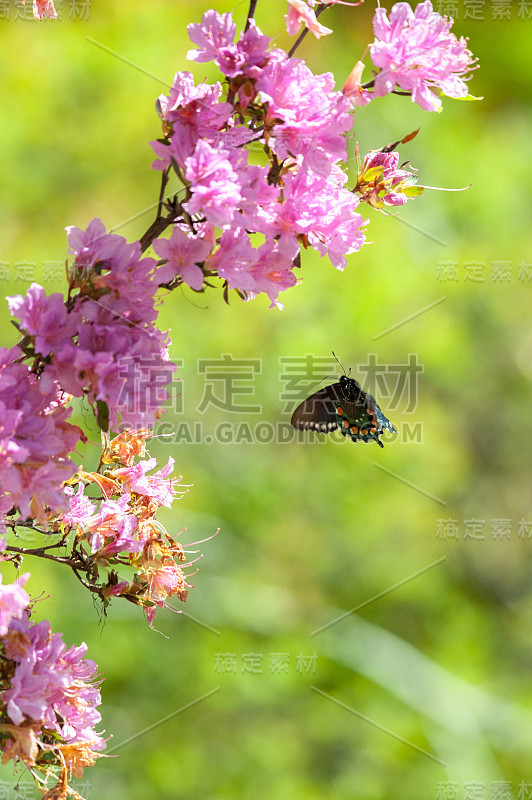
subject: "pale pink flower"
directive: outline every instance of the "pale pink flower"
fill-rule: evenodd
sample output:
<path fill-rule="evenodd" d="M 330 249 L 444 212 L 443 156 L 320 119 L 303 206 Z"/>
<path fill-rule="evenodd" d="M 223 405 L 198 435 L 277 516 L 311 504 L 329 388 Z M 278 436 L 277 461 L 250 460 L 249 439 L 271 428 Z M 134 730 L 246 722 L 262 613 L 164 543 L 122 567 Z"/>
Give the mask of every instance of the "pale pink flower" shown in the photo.
<path fill-rule="evenodd" d="M 318 22 L 315 12 L 310 8 L 304 0 L 288 0 L 289 6 L 288 14 L 285 16 L 287 33 L 292 36 L 298 33 L 302 24 L 312 32 L 317 39 L 332 33 L 332 29 L 326 27 Z"/>
<path fill-rule="evenodd" d="M 342 90 L 343 94 L 352 102 L 353 106 L 364 106 L 368 104 L 372 98 L 371 93 L 363 89 L 361 83 L 362 74 L 364 70 L 364 62 L 358 61 L 353 68 L 346 81 Z"/>
<path fill-rule="evenodd" d="M 70 507 L 70 511 L 61 515 L 60 519 L 66 525 L 82 525 L 96 512 L 96 506 L 89 498 L 84 495 L 85 485 L 80 481 L 77 492 L 70 486 L 65 486 L 64 491 L 68 498 Z"/>
<path fill-rule="evenodd" d="M 30 598 L 24 589 L 22 588 L 30 576 L 29 572 L 21 576 L 11 584 L 2 585 L 2 576 L 0 573 L 0 636 L 5 636 L 12 620 L 22 618 L 24 612 L 30 602 Z"/>

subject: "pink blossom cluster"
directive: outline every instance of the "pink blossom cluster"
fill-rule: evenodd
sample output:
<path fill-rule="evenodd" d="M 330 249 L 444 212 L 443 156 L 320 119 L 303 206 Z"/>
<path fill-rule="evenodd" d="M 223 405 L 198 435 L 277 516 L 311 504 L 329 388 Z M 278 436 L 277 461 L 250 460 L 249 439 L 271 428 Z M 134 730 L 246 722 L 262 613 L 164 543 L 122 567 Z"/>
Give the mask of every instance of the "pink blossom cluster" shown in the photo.
<path fill-rule="evenodd" d="M 49 621 L 37 623 L 30 620 L 28 612 L 29 597 L 22 587 L 30 574 L 26 574 L 11 585 L 0 585 L 0 650 L 3 663 L 0 699 L 2 707 L 2 719 L 8 721 L 0 724 L 0 733 L 7 737 L 2 741 L 3 761 L 22 759 L 29 767 L 35 767 L 40 750 L 56 751 L 67 745 L 62 754 L 62 762 L 79 775 L 82 764 L 93 763 L 99 751 L 105 747 L 105 741 L 93 728 L 102 720 L 97 708 L 101 701 L 96 675 L 97 667 L 95 662 L 85 658 L 86 645 L 66 647 L 61 634 L 53 633 Z M 53 736 L 57 743 L 49 744 Z"/>
<path fill-rule="evenodd" d="M 234 289 L 246 300 L 264 292 L 275 306 L 280 292 L 297 283 L 294 267 L 299 266 L 301 249 L 312 247 L 339 269 L 345 269 L 348 255 L 359 250 L 365 242 L 365 221 L 357 209 L 361 199 L 369 203 L 367 187 L 348 188 L 347 141 L 353 130 L 353 108 L 398 87 L 411 93 L 412 99 L 431 111 L 441 103 L 434 92 L 437 88 L 454 97 L 468 94 L 462 77 L 472 62 L 464 39 L 458 40 L 449 31 L 452 22 L 432 11 L 431 2 L 423 2 L 414 13 L 406 3 L 395 4 L 388 20 L 385 9 L 377 9 L 374 21 L 376 40 L 370 49 L 378 71 L 366 88 L 360 83 L 364 65 L 359 61 L 342 91 L 336 91 L 331 73 L 315 75 L 304 62 L 271 45 L 252 19 L 236 40 L 236 27 L 231 14 L 206 11 L 201 22 L 187 26 L 194 48 L 188 52 L 188 58 L 201 63 L 213 60 L 225 79 L 226 92 L 220 82 L 196 84 L 190 72 L 177 72 L 169 95 L 158 98 L 158 110 L 163 122 L 163 138 L 151 143 L 157 157 L 153 168 L 176 173 L 185 190 L 170 238 L 155 240 L 153 249 L 172 274 L 171 287 L 183 282 L 200 292 L 214 275 L 224 280 L 224 289 Z M 331 31 L 318 24 L 312 1 L 289 0 L 287 31 L 295 35 L 303 24 L 319 36 Z M 387 191 L 384 203 L 396 205 L 421 192 Z M 396 172 L 394 178 L 386 174 L 387 187 L 413 185 L 412 176 Z"/>
<path fill-rule="evenodd" d="M 157 316 L 154 296 L 160 283 L 164 283 L 171 273 L 168 268 L 158 267 L 154 259 L 141 257 L 140 243 L 128 244 L 123 236 L 107 233 L 100 219 L 94 219 L 84 231 L 74 227 L 68 228 L 70 251 L 75 255 L 70 270 L 69 298 L 66 303 L 61 293 L 48 295 L 40 285 L 32 284 L 25 296 L 8 297 L 10 313 L 20 319 L 19 327 L 33 353 L 38 357 L 42 366 L 41 381 L 45 375 L 65 392 L 75 397 L 86 397 L 97 413 L 100 426 L 105 430 L 118 424 L 134 426 L 153 425 L 167 396 L 165 387 L 170 381 L 175 367 L 168 357 L 169 338 L 154 326 Z"/>
<path fill-rule="evenodd" d="M 71 485 L 64 487 L 70 509 L 61 515 L 60 521 L 67 531 L 75 532 L 77 542 L 87 542 L 86 559 L 106 572 L 99 585 L 103 597 L 122 596 L 144 607 L 150 626 L 158 608 L 164 607 L 167 597 L 175 595 L 181 600 L 186 600 L 189 585 L 183 572 L 185 557 L 182 547 L 156 522 L 155 517 L 161 505 L 170 508 L 178 492 L 177 484 L 182 478 L 172 479 L 174 460 L 170 457 L 164 467 L 150 475 L 156 464 L 156 458 L 144 458 L 135 463 L 136 456 L 146 457 L 145 442 L 149 432 L 145 430 L 134 431 L 128 430 L 111 440 L 101 460 L 107 465 L 103 473 L 80 472 L 76 490 Z M 120 580 L 116 569 L 121 563 L 135 568 L 133 580 Z M 103 496 L 99 501 L 91 499 L 84 492 L 90 484 L 99 486 Z"/>
<path fill-rule="evenodd" d="M 467 41 L 463 36 L 459 39 L 450 31 L 453 21 L 434 11 L 430 0 L 426 0 L 416 7 L 415 12 L 407 2 L 395 3 L 388 18 L 386 9 L 380 7 L 376 10 L 373 23 L 376 41 L 371 45 L 370 52 L 373 63 L 379 70 L 374 83 L 374 96 L 383 96 L 398 88 L 411 94 L 412 100 L 428 111 L 440 111 L 442 104 L 439 93 L 455 98 L 467 97 L 468 91 L 464 77 L 471 69 L 474 62 L 472 55 L 467 48 Z"/>
<path fill-rule="evenodd" d="M 189 25 L 189 35 L 196 47 L 187 56 L 199 62 L 213 60 L 229 83 L 228 98 L 222 101 L 222 85 L 195 84 L 189 72 L 176 73 L 170 96 L 158 98 L 165 137 L 152 144 L 158 158 L 153 167 L 159 169 L 173 167 L 185 186 L 186 196 L 182 203 L 183 214 L 169 239 L 154 242 L 154 250 L 173 270 L 174 277 L 199 291 L 207 277 L 218 274 L 230 289 L 235 289 L 248 299 L 264 292 L 275 305 L 280 291 L 296 284 L 294 266 L 301 246 L 314 248 L 341 270 L 346 266 L 346 255 L 359 250 L 364 241 L 363 218 L 356 210 L 360 199 L 347 188 L 347 174 L 340 164 L 347 159 L 346 135 L 352 127 L 351 102 L 341 91 L 336 91 L 332 74 L 314 75 L 302 60 L 288 57 L 281 49 L 269 49 L 270 37 L 264 36 L 253 21 L 235 43 L 236 27 L 230 15 L 208 10 L 199 24 Z M 250 157 L 253 152 L 263 152 L 262 163 Z"/>
<path fill-rule="evenodd" d="M 0 534 L 4 529 L 3 520 L 12 507 L 18 507 L 23 518 L 30 516 L 44 522 L 47 508 L 59 511 L 65 508 L 65 500 L 61 484 L 73 475 L 77 467 L 67 457 L 84 435 L 78 427 L 66 421 L 73 411 L 65 406 L 67 398 L 60 388 L 53 375 L 45 370 L 40 376 L 34 372 L 22 361 L 23 355 L 19 346 L 10 349 L 0 348 Z"/>

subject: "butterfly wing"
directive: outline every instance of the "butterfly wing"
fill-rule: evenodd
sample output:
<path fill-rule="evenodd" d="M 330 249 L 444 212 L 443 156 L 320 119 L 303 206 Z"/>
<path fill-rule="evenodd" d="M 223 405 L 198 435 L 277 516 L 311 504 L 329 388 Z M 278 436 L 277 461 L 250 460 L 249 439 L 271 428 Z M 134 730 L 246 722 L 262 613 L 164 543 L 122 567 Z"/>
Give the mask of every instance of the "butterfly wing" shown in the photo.
<path fill-rule="evenodd" d="M 379 429 L 382 431 L 387 430 L 394 434 L 398 432 L 393 425 L 385 416 L 375 400 L 370 394 L 366 394 L 366 401 L 369 407 L 371 407 L 376 418 L 378 423 Z"/>
<path fill-rule="evenodd" d="M 346 399 L 344 403 L 337 408 L 337 416 L 342 433 L 355 441 L 376 441 L 379 446 L 383 447 L 380 437 L 385 430 L 396 433 L 395 428 L 385 416 L 372 396 L 364 392 L 358 386 L 360 390 L 355 400 Z"/>
<path fill-rule="evenodd" d="M 305 430 L 312 430 L 323 433 L 329 433 L 337 427 L 336 407 L 343 397 L 342 389 L 340 383 L 335 383 L 321 389 L 307 398 L 297 407 L 292 416 L 291 423 L 294 428 Z"/>

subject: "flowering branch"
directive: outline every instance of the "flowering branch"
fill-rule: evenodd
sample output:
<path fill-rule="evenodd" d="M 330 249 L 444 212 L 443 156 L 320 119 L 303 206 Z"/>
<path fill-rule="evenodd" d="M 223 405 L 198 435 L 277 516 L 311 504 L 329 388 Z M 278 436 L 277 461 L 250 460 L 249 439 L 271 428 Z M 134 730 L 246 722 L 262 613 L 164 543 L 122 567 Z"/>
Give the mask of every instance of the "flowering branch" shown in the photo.
<path fill-rule="evenodd" d="M 257 0 L 251 0 L 245 26 L 237 39 L 232 15 L 207 10 L 201 22 L 187 26 L 193 48 L 187 58 L 200 63 L 214 61 L 221 74 L 220 82 L 195 84 L 191 72 L 176 73 L 169 95 L 157 99 L 163 135 L 151 144 L 157 158 L 152 167 L 162 173 L 155 219 L 137 242 L 129 243 L 94 218 L 85 229 L 67 228 L 71 261 L 67 268 L 67 293 L 47 295 L 43 287 L 33 283 L 25 294 L 7 298 L 20 338 L 18 346 L 0 349 L 0 559 L 19 563 L 27 555 L 70 566 L 78 582 L 102 600 L 104 613 L 114 597 L 121 597 L 143 608 L 149 625 L 170 596 L 185 601 L 190 585 L 185 571 L 191 566 L 181 545 L 156 520 L 157 511 L 184 493 L 172 477 L 173 458 L 157 472 L 145 446 L 168 398 L 166 389 L 176 369 L 169 356 L 170 336 L 157 327 L 159 291 L 185 285 L 197 293 L 219 285 L 226 301 L 231 290 L 247 302 L 262 293 L 278 308 L 280 293 L 298 283 L 294 270 L 302 265 L 302 256 L 310 247 L 342 271 L 349 255 L 363 248 L 368 221 L 360 214 L 361 203 L 378 210 L 399 206 L 422 193 L 414 167 L 401 162 L 396 147 L 413 139 L 417 132 L 360 158 L 356 144 L 356 176 L 349 174 L 347 143 L 353 136 L 354 110 L 390 93 L 408 96 L 426 111 L 441 111 L 442 97 L 469 98 L 466 82 L 477 65 L 464 40 L 451 33 L 452 21 L 434 12 L 430 0 L 412 8 L 398 2 L 389 14 L 379 6 L 373 20 L 374 41 L 368 48 L 374 66 L 372 80 L 362 84 L 363 61 L 356 62 L 341 92 L 329 73 L 315 75 L 303 60 L 292 57 L 309 30 L 318 38 L 333 32 L 317 21 L 326 7 L 341 0 L 288 0 L 287 32 L 298 37 L 288 53 L 275 47 L 254 21 Z M 5 760 L 23 761 L 33 773 L 58 779 L 45 798 L 62 800 L 76 793 L 68 786 L 68 772 L 80 777 L 85 766 L 93 764 L 106 743 L 96 729 L 100 699 L 95 663 L 85 659 L 85 644 L 68 649 L 47 621 L 32 622 L 33 607 L 23 587 L 28 574 L 9 586 L 0 585 L 0 742 Z M 87 471 L 73 460 L 78 444 L 87 442 L 86 434 L 70 421 L 73 397 L 89 403 L 102 434 L 102 451 L 96 471 Z M 60 535 L 59 542 L 26 549 L 4 539 L 3 534 L 17 535 L 17 528 L 27 528 L 45 537 Z M 52 0 L 33 0 L 34 15 L 56 17 Z M 164 197 L 172 171 L 183 188 L 172 197 Z M 151 246 L 157 258 L 144 255 Z M 65 547 L 64 556 L 50 551 Z"/>

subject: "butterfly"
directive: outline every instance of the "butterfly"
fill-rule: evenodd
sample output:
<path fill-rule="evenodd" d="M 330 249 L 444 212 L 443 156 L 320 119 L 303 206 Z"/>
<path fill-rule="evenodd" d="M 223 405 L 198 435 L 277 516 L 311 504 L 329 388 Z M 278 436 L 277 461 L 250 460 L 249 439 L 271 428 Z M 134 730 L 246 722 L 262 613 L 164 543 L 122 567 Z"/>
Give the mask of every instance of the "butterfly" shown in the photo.
<path fill-rule="evenodd" d="M 295 409 L 291 419 L 292 426 L 299 429 L 310 430 L 327 434 L 338 428 L 344 436 L 349 437 L 355 442 L 360 440 L 366 442 L 374 440 L 382 449 L 383 445 L 379 437 L 387 430 L 393 433 L 397 432 L 393 425 L 384 415 L 373 397 L 361 389 L 360 383 L 344 374 L 339 381 L 321 389 L 309 397 Z"/>

